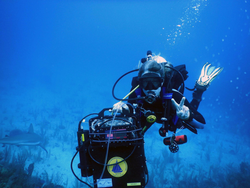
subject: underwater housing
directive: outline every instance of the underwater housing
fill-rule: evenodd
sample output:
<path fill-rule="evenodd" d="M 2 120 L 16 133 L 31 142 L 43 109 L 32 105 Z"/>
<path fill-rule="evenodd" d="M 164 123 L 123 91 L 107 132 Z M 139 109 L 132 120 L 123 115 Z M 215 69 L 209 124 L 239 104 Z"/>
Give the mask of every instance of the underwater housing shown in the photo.
<path fill-rule="evenodd" d="M 148 179 L 148 174 L 144 149 L 144 137 L 139 133 L 142 131 L 140 123 L 135 116 L 126 116 L 121 114 L 113 115 L 105 115 L 105 112 L 113 110 L 111 108 L 104 108 L 97 116 L 90 119 L 89 122 L 89 130 L 84 130 L 81 125 L 85 118 L 79 122 L 79 126 L 77 134 L 78 138 L 78 145 L 77 149 L 79 153 L 80 161 L 77 168 L 81 169 L 81 176 L 86 177 L 93 176 L 94 185 L 91 185 L 85 182 L 89 187 L 99 188 L 120 187 L 135 187 L 137 188 L 146 186 Z"/>

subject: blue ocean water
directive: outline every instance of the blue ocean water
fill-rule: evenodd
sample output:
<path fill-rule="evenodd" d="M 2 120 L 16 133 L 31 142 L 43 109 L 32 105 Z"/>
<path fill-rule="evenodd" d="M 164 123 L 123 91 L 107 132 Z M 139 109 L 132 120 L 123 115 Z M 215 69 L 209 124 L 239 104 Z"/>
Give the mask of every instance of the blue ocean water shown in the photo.
<path fill-rule="evenodd" d="M 69 156 L 73 155 L 77 144 L 76 135 L 78 121 L 84 116 L 93 112 L 99 112 L 102 108 L 110 107 L 117 102 L 112 96 L 111 91 L 114 83 L 122 74 L 137 68 L 139 60 L 146 55 L 147 50 L 152 50 L 155 54 L 159 54 L 175 65 L 186 64 L 189 75 L 186 86 L 192 88 L 199 76 L 202 66 L 207 62 L 225 68 L 204 94 L 199 110 L 206 119 L 207 124 L 204 130 L 199 130 L 198 136 L 187 132 L 190 143 L 181 146 L 178 157 L 185 168 L 193 170 L 195 175 L 205 165 L 203 170 L 208 172 L 212 165 L 224 168 L 232 162 L 236 169 L 241 162 L 249 162 L 250 132 L 249 121 L 250 69 L 250 2 L 246 0 L 229 0 L 225 1 L 207 0 L 192 0 L 120 1 L 110 0 L 100 1 L 56 0 L 46 1 L 38 0 L 34 1 L 28 0 L 22 1 L 14 0 L 6 1 L 0 0 L 0 7 L 0 132 L 2 137 L 14 129 L 27 130 L 30 123 L 34 125 L 35 132 L 41 133 L 46 130 L 47 145 L 52 156 L 46 158 L 44 153 L 44 159 L 37 164 L 37 176 L 41 169 L 49 172 L 71 171 L 68 165 L 60 166 L 68 161 L 60 161 L 58 156 L 67 152 Z M 162 139 L 157 132 L 160 125 L 155 125 L 146 134 L 146 153 L 152 178 L 148 187 L 171 187 L 171 168 L 167 170 L 164 178 L 159 179 L 159 175 L 152 168 L 154 159 L 158 157 L 167 162 L 164 152 L 169 156 L 169 151 L 163 149 Z M 121 80 L 115 92 L 119 98 L 124 97 L 131 88 L 131 79 L 134 73 Z M 185 90 L 185 96 L 191 101 L 191 92 Z M 69 182 L 74 181 L 73 175 L 69 176 L 64 172 Z M 54 161 L 58 161 L 58 171 L 53 167 Z M 71 183 L 58 182 L 69 188 Z M 165 164 L 176 169 L 176 163 Z M 33 157 L 27 162 L 32 163 Z M 66 146 L 62 146 L 62 137 L 63 141 Z M 37 148 L 34 152 L 40 152 Z"/>

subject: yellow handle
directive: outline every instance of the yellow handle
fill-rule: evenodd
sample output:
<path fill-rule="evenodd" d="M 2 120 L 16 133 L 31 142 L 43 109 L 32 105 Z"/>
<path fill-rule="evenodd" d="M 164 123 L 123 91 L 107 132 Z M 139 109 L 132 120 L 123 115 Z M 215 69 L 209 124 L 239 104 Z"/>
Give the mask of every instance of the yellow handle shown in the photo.
<path fill-rule="evenodd" d="M 139 88 L 139 85 L 137 85 L 134 89 L 123 98 L 120 102 L 123 102 L 121 101 L 125 99 L 130 95 L 138 88 Z"/>

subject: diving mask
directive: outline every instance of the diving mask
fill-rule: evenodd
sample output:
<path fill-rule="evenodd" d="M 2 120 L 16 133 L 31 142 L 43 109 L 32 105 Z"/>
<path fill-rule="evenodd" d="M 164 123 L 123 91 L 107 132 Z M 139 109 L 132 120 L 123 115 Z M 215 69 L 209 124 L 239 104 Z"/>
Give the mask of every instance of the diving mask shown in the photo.
<path fill-rule="evenodd" d="M 162 78 L 158 77 L 148 77 L 140 79 L 140 86 L 145 90 L 155 90 L 162 86 L 162 82 L 163 82 Z"/>

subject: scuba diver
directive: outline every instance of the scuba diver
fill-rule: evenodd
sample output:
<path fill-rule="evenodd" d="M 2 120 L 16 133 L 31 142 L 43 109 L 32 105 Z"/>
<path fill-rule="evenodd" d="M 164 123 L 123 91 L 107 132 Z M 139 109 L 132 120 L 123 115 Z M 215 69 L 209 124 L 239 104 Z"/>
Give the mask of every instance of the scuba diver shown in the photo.
<path fill-rule="evenodd" d="M 81 182 L 90 187 L 98 188 L 103 187 L 138 187 L 145 188 L 149 180 L 149 175 L 147 167 L 144 146 L 144 138 L 145 132 L 155 123 L 163 124 L 159 129 L 159 134 L 164 138 L 163 143 L 168 146 L 170 151 L 173 153 L 179 152 L 179 145 L 187 142 L 187 135 L 181 135 L 177 136 L 177 131 L 186 128 L 197 135 L 197 129 L 203 129 L 206 122 L 203 116 L 197 111 L 203 95 L 213 80 L 223 69 L 219 67 L 217 68 L 208 63 L 203 66 L 201 73 L 193 89 L 187 89 L 193 91 L 193 98 L 191 102 L 187 101 L 183 94 L 185 87 L 184 81 L 188 78 L 188 73 L 185 65 L 174 66 L 159 55 L 155 55 L 149 50 L 146 58 L 141 58 L 141 63 L 137 69 L 128 72 L 121 76 L 116 82 L 113 87 L 112 93 L 114 98 L 120 101 L 109 108 L 104 108 L 98 113 L 92 113 L 84 117 L 79 121 L 77 134 L 78 140 L 78 144 L 77 151 L 71 161 L 71 169 L 75 177 Z M 132 88 L 129 94 L 122 99 L 118 99 L 114 94 L 115 87 L 121 78 L 138 70 L 138 76 L 132 78 Z M 77 168 L 81 169 L 81 177 L 87 177 L 88 182 L 84 182 L 74 173 L 73 166 L 73 162 L 78 152 L 80 161 Z M 95 116 L 88 120 L 88 128 L 83 124 L 89 116 Z M 89 182 L 88 177 L 93 176 L 93 183 Z M 107 116 L 106 112 L 113 112 Z M 173 133 L 169 137 L 169 132 Z"/>
<path fill-rule="evenodd" d="M 178 150 L 177 144 L 181 144 L 186 142 L 186 137 L 179 137 L 175 136 L 177 129 L 182 129 L 186 128 L 196 134 L 197 134 L 197 129 L 203 129 L 205 124 L 205 119 L 197 110 L 202 99 L 202 95 L 207 89 L 213 80 L 223 69 L 219 67 L 217 68 L 208 63 L 203 66 L 200 77 L 196 82 L 193 90 L 193 100 L 189 103 L 183 95 L 184 89 L 184 82 L 188 77 L 185 65 L 181 65 L 174 67 L 162 57 L 158 55 L 153 55 L 151 51 L 147 51 L 147 58 L 142 58 L 138 76 L 133 78 L 132 83 L 132 90 L 137 87 L 137 88 L 129 97 L 127 105 L 121 101 L 113 105 L 113 110 L 124 114 L 128 114 L 133 112 L 140 113 L 140 120 L 143 128 L 141 133 L 142 135 L 156 122 L 162 124 L 162 126 L 159 130 L 159 134 L 163 137 L 167 135 L 169 130 L 173 132 L 173 136 L 164 139 L 164 144 L 171 146 L 170 151 L 173 152 L 177 152 Z M 141 96 L 144 100 L 138 100 Z"/>

